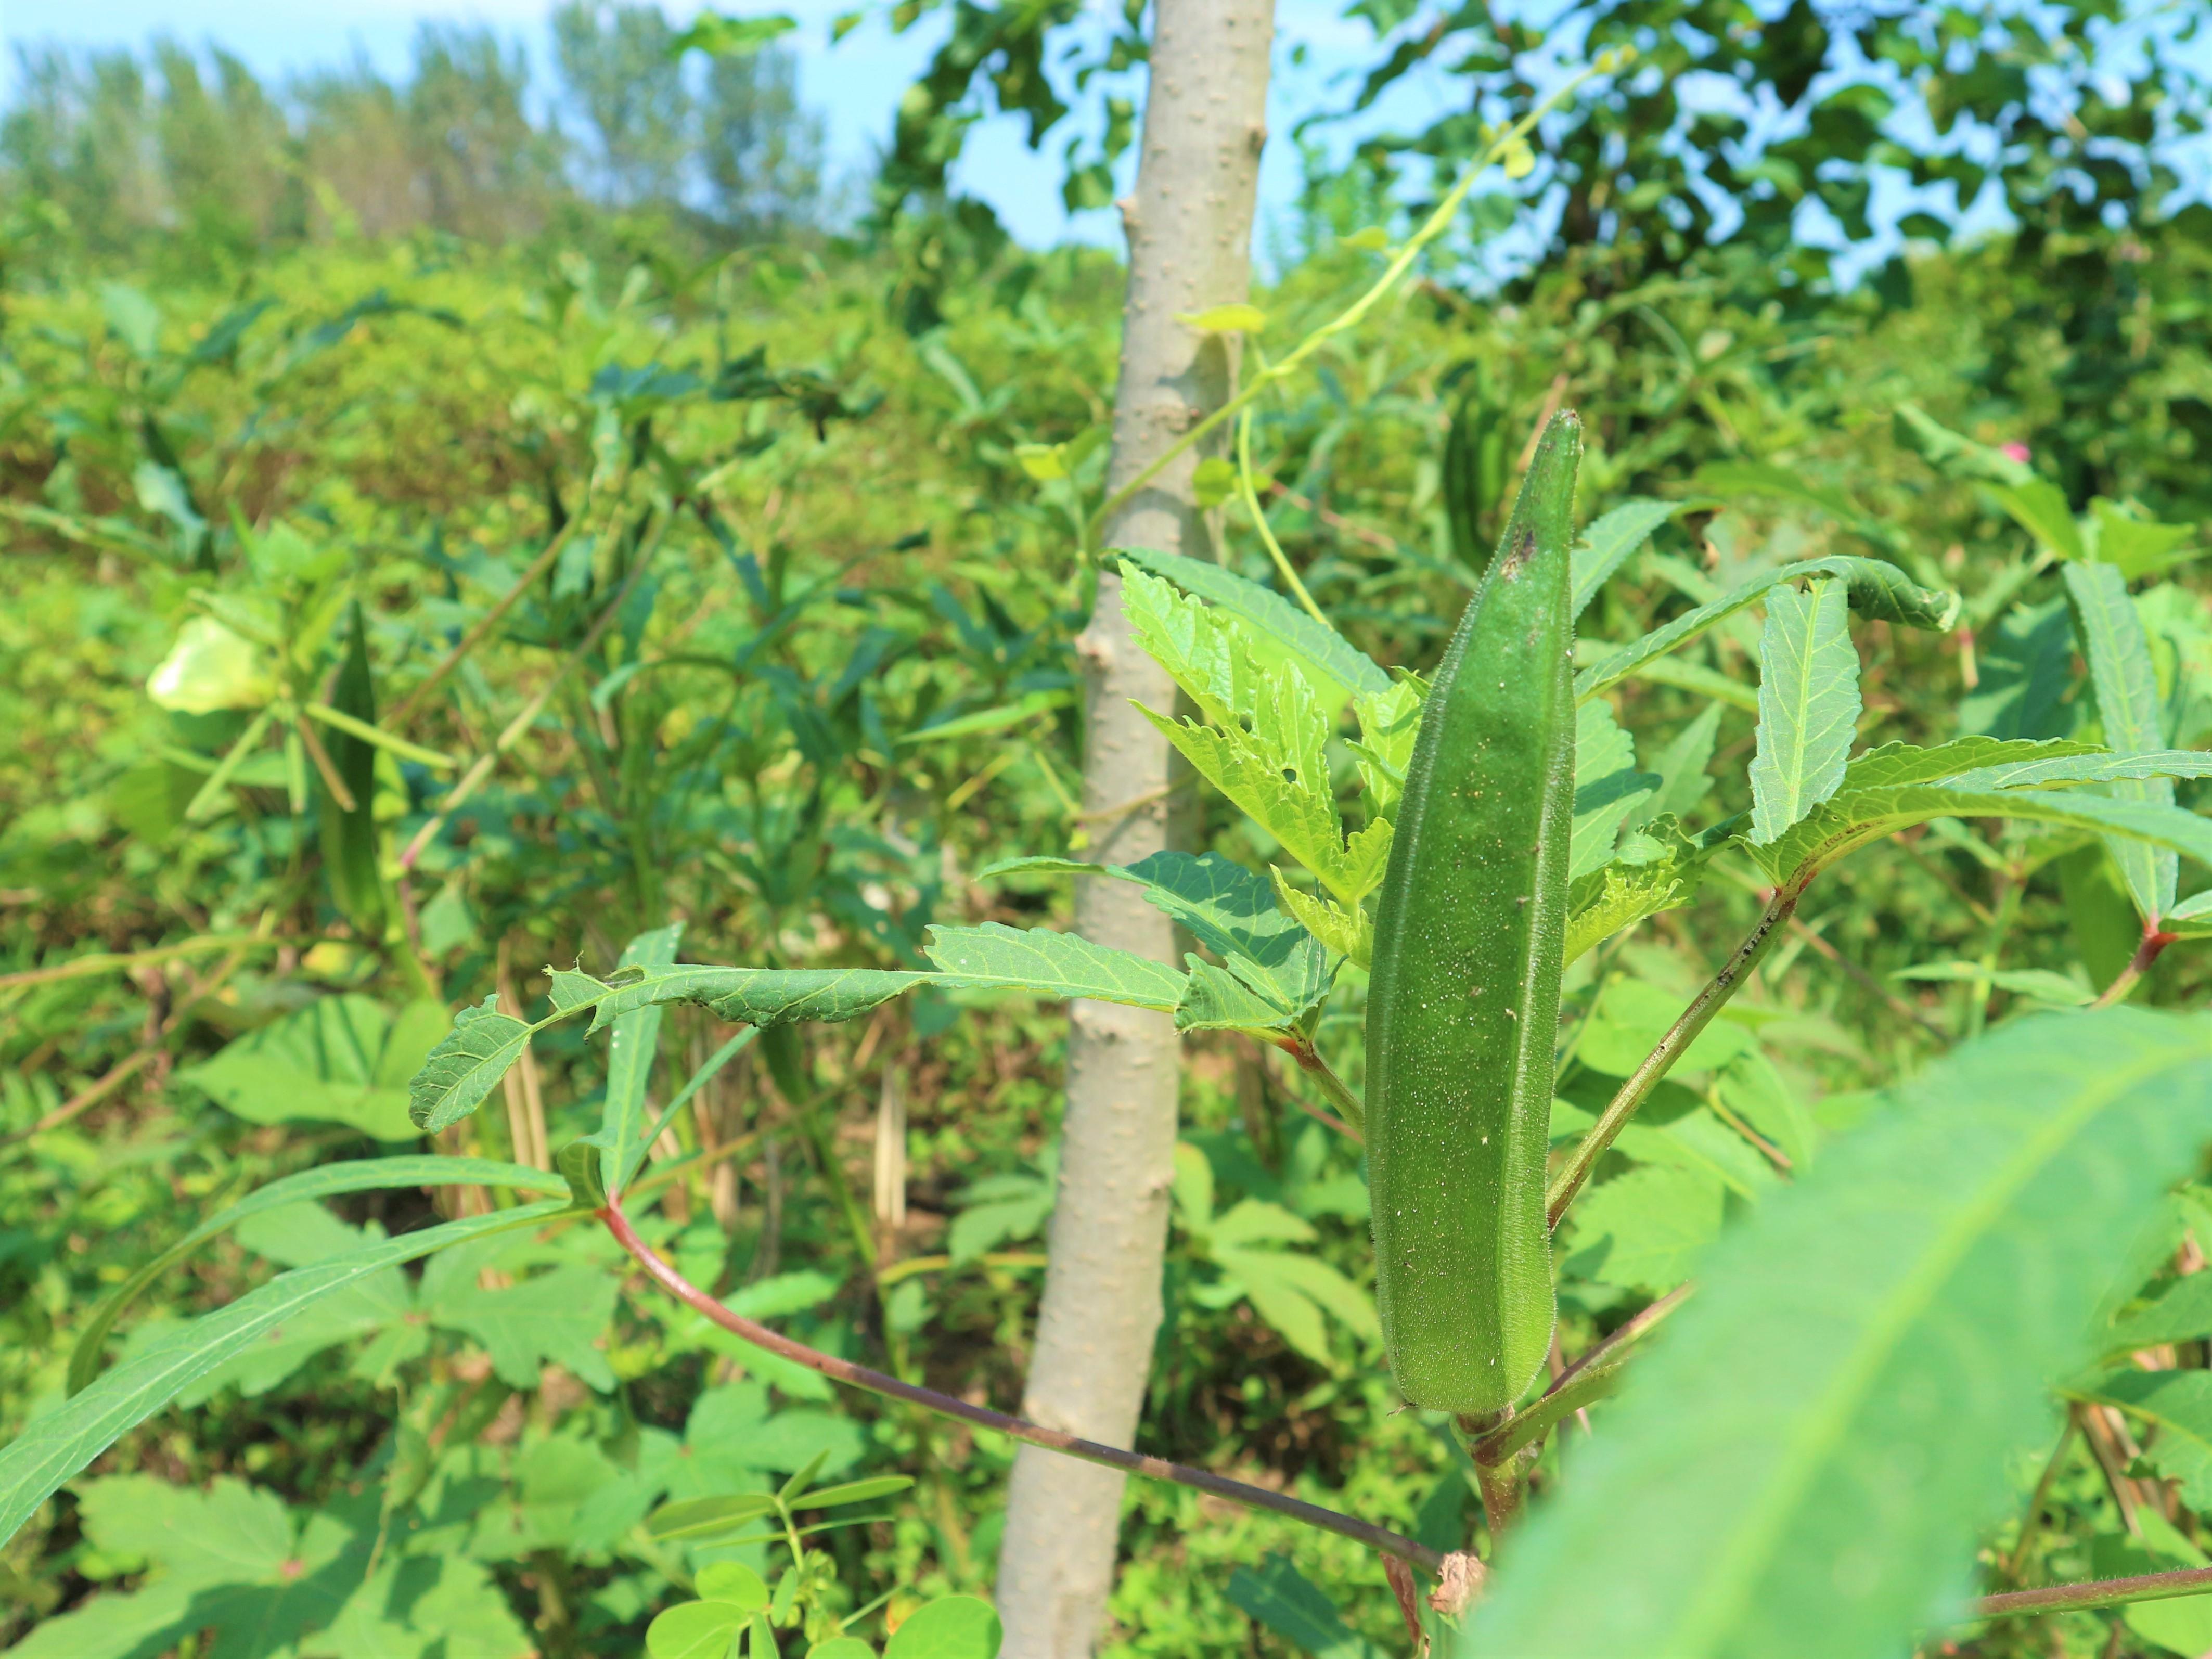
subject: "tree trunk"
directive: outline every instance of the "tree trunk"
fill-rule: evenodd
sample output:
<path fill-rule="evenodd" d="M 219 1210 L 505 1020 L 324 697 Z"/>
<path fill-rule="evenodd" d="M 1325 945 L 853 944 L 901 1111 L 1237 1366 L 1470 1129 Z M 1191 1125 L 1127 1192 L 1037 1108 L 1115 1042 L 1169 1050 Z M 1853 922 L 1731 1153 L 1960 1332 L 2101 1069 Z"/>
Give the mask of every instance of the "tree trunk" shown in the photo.
<path fill-rule="evenodd" d="M 1272 41 L 1273 0 L 1158 0 L 1136 195 L 1123 205 L 1130 264 L 1108 489 L 1121 488 L 1231 392 L 1234 337 L 1200 337 L 1175 315 L 1244 299 Z M 1063 1142 L 1047 1278 L 1023 1410 L 1031 1419 L 1120 1446 L 1133 1443 L 1161 1311 L 1160 1288 L 1176 1128 L 1179 1053 L 1170 1017 L 1090 1000 L 1072 1004 Z M 1006 1659 L 1083 1659 L 1093 1650 L 1111 1586 L 1124 1476 L 1026 1446 L 1015 1462 L 997 1585 Z M 1170 709 L 1176 690 L 1136 643 L 1122 610 L 1119 574 L 1102 569 L 1091 622 L 1076 644 L 1088 678 L 1084 797 L 1089 858 L 1132 863 L 1167 844 L 1170 750 L 1130 702 Z M 1163 471 L 1105 526 L 1104 546 L 1144 546 L 1206 557 L 1209 542 L 1192 490 L 1193 454 Z M 1171 923 L 1127 883 L 1086 879 L 1076 890 L 1076 930 L 1087 939 L 1171 963 L 1178 960 Z"/>

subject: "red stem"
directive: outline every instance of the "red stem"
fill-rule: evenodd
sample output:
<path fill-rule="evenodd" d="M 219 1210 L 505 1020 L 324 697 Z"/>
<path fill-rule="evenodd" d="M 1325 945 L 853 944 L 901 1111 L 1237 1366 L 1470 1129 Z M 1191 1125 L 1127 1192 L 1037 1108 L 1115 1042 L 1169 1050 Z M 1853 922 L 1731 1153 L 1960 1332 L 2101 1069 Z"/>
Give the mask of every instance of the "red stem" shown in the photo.
<path fill-rule="evenodd" d="M 1442 1554 L 1391 1530 L 1287 1496 L 1211 1473 L 1089 1440 L 959 1400 L 812 1349 L 734 1312 L 690 1282 L 640 1238 L 620 1208 L 610 1205 L 597 1213 L 613 1237 L 665 1291 L 714 1322 L 750 1344 L 838 1382 L 1100 1465 L 1180 1484 L 1252 1508 L 1271 1511 L 1344 1536 L 1436 1575 L 1443 1561 Z"/>

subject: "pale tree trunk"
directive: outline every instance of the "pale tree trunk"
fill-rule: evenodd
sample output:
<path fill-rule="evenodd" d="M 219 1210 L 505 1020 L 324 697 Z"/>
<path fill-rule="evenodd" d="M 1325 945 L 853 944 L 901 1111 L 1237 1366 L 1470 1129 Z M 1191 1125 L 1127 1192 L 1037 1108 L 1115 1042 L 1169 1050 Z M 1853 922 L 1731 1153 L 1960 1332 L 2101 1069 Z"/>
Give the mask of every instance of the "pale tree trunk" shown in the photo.
<path fill-rule="evenodd" d="M 1200 337 L 1175 315 L 1247 298 L 1249 250 L 1272 40 L 1273 0 L 1158 0 L 1136 195 L 1123 205 L 1130 264 L 1108 489 L 1121 488 L 1230 394 L 1235 364 L 1225 337 Z M 1120 1446 L 1133 1443 L 1158 1327 L 1177 1111 L 1178 1042 L 1168 1015 L 1091 1001 L 1073 1004 L 1061 1161 L 1046 1281 L 1023 1408 L 1032 1419 Z M 1015 1465 L 996 1589 L 1007 1659 L 1085 1659 L 1096 1644 L 1112 1581 L 1124 1476 L 1027 1446 Z M 1084 856 L 1110 863 L 1133 863 L 1168 843 L 1170 749 L 1130 702 L 1170 709 L 1176 687 L 1136 643 L 1122 610 L 1119 574 L 1105 569 L 1079 650 L 1088 679 L 1083 808 L 1093 839 Z M 1103 546 L 1141 546 L 1207 557 L 1209 542 L 1192 492 L 1193 454 L 1164 470 L 1106 524 Z M 1172 924 L 1127 883 L 1087 879 L 1076 889 L 1076 930 L 1094 941 L 1176 963 Z"/>

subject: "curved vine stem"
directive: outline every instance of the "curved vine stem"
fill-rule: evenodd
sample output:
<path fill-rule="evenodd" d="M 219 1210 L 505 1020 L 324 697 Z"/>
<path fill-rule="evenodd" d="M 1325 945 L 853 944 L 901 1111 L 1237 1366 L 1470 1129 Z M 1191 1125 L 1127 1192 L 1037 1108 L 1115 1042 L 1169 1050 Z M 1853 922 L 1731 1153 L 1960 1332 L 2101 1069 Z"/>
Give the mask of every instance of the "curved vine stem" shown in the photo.
<path fill-rule="evenodd" d="M 1239 416 L 1237 434 L 1237 480 L 1241 500 L 1279 573 L 1304 609 L 1316 621 L 1331 627 L 1289 560 L 1267 521 L 1265 509 L 1258 497 L 1250 457 L 1251 408 L 1248 406 Z"/>
<path fill-rule="evenodd" d="M 1541 118 L 1565 103 L 1590 79 L 1618 71 L 1629 58 L 1609 52 L 1564 83 L 1498 135 L 1466 171 L 1369 288 L 1342 312 L 1312 331 L 1279 361 L 1264 368 L 1233 397 L 1191 427 L 1171 446 L 1103 501 L 1085 524 L 1085 550 L 1096 552 L 1100 535 L 1113 514 L 1164 469 L 1198 445 L 1225 422 L 1240 416 L 1268 387 L 1290 377 L 1329 340 L 1359 325 L 1411 269 L 1423 251 L 1447 230 L 1477 179 L 1526 139 Z"/>
<path fill-rule="evenodd" d="M 1089 1440 L 973 1404 L 815 1350 L 734 1312 L 690 1282 L 642 1241 L 620 1208 L 611 1204 L 596 1213 L 612 1236 L 654 1280 L 678 1299 L 740 1339 L 830 1379 L 1097 1464 L 1169 1481 L 1337 1534 L 1435 1575 L 1444 1559 L 1441 1553 L 1387 1528 L 1276 1492 L 1205 1471 Z"/>

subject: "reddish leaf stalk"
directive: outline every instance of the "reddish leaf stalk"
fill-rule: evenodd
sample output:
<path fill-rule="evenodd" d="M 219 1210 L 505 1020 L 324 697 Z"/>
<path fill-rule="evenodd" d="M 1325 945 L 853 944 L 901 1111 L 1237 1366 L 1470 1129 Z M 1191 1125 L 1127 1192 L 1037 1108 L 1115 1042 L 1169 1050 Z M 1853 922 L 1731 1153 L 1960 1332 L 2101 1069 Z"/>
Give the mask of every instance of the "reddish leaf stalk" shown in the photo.
<path fill-rule="evenodd" d="M 1442 1554 L 1395 1532 L 1328 1509 L 1212 1473 L 1091 1441 L 960 1400 L 812 1349 L 732 1311 L 689 1281 L 641 1240 L 621 1210 L 611 1204 L 597 1213 L 613 1237 L 665 1291 L 719 1326 L 746 1341 L 830 1379 L 1097 1464 L 1178 1484 L 1255 1509 L 1266 1510 L 1337 1534 L 1434 1575 L 1441 1568 Z"/>

